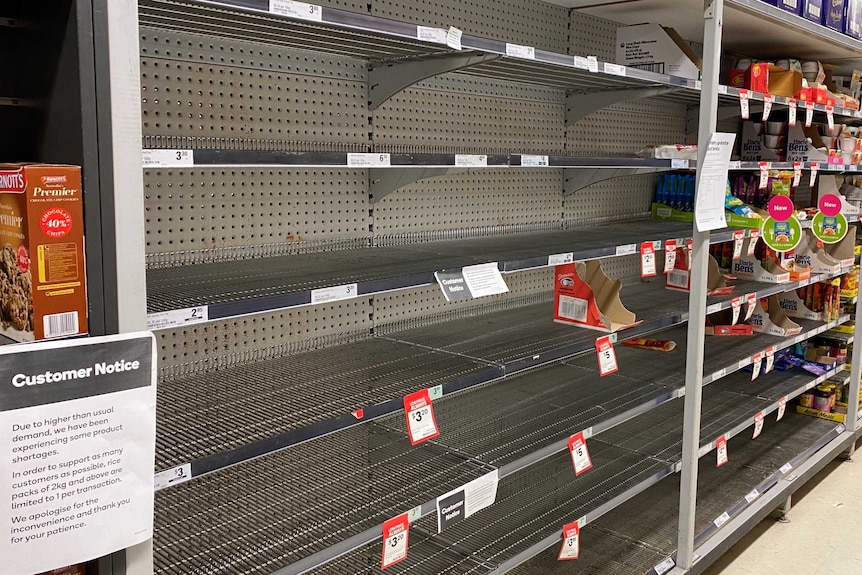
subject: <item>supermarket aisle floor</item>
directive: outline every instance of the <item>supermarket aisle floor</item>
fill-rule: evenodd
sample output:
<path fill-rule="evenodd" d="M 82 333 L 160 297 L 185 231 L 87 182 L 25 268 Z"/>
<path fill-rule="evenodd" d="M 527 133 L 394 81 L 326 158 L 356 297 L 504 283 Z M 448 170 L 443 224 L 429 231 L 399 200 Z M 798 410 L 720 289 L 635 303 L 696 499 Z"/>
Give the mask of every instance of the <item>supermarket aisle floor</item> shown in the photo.
<path fill-rule="evenodd" d="M 785 575 L 862 575 L 862 546 L 859 541 L 862 530 L 862 452 L 857 451 L 851 463 L 833 462 L 795 495 L 788 523 L 780 523 L 771 517 L 763 521 L 713 565 L 704 575 L 763 575 L 771 573 Z"/>

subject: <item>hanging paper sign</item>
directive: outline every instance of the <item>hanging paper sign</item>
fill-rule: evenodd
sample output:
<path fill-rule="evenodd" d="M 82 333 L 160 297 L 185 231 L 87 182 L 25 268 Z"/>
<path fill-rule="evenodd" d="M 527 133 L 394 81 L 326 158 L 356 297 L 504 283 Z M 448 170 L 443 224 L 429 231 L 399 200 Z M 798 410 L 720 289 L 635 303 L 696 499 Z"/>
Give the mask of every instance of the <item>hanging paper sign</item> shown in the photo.
<path fill-rule="evenodd" d="M 749 320 L 752 316 L 757 306 L 758 301 L 756 293 L 750 293 L 744 296 L 744 298 L 747 306 L 746 310 L 745 321 Z"/>
<path fill-rule="evenodd" d="M 652 277 L 657 275 L 656 267 L 655 248 L 654 244 L 651 242 L 643 242 L 641 245 L 641 273 L 642 277 Z"/>
<path fill-rule="evenodd" d="M 742 119 L 745 120 L 749 119 L 750 113 L 749 98 L 749 94 L 748 90 L 740 89 L 739 94 L 741 114 Z"/>
<path fill-rule="evenodd" d="M 732 300 L 731 304 L 733 316 L 732 324 L 736 324 L 739 319 L 741 306 L 742 304 L 741 298 L 737 297 Z"/>
<path fill-rule="evenodd" d="M 815 102 L 809 101 L 806 104 L 806 112 L 805 127 L 811 127 L 813 121 L 814 103 Z"/>
<path fill-rule="evenodd" d="M 796 126 L 797 122 L 797 99 L 790 99 L 788 103 L 789 108 L 788 111 L 788 122 L 790 127 Z"/>
<path fill-rule="evenodd" d="M 597 339 L 595 344 L 598 358 L 600 376 L 604 377 L 618 371 L 618 367 L 614 349 L 609 335 Z"/>
<path fill-rule="evenodd" d="M 774 99 L 772 95 L 764 92 L 763 99 L 764 103 L 764 107 L 762 115 L 762 122 L 766 122 L 769 117 L 771 112 Z"/>
<path fill-rule="evenodd" d="M 724 465 L 728 462 L 728 455 L 727 440 L 725 436 L 720 436 L 716 441 L 717 467 L 720 467 Z"/>
<path fill-rule="evenodd" d="M 408 513 L 404 514 L 386 521 L 383 525 L 383 545 L 381 569 L 385 569 L 406 559 L 407 555 L 409 528 Z"/>
<path fill-rule="evenodd" d="M 665 243 L 665 254 L 664 273 L 667 274 L 671 273 L 674 269 L 676 262 L 676 253 L 677 245 L 675 240 L 667 240 Z"/>
<path fill-rule="evenodd" d="M 434 415 L 431 400 L 427 388 L 414 393 L 404 396 L 403 400 L 409 436 L 412 446 L 433 438 L 439 436 L 439 432 Z"/>
<path fill-rule="evenodd" d="M 558 560 L 574 560 L 578 558 L 579 554 L 579 535 L 580 527 L 578 522 L 574 522 L 563 526 L 562 530 L 563 540 L 561 549 L 558 556 Z"/>
<path fill-rule="evenodd" d="M 762 190 L 766 188 L 768 183 L 769 175 L 769 166 L 768 162 L 760 162 L 759 165 L 759 180 L 758 189 Z"/>
<path fill-rule="evenodd" d="M 747 256 L 754 256 L 755 254 L 757 242 L 760 236 L 760 231 L 755 229 L 750 231 L 750 237 L 747 250 Z"/>
<path fill-rule="evenodd" d="M 810 168 L 809 187 L 814 187 L 816 180 L 819 168 L 819 164 L 816 162 L 812 162 Z"/>
<path fill-rule="evenodd" d="M 826 194 L 820 198 L 818 205 L 820 210 L 815 216 L 812 221 L 812 231 L 816 238 L 821 241 L 828 244 L 833 244 L 842 240 L 847 233 L 848 229 L 848 223 L 845 216 L 840 213 L 841 209 L 841 199 L 837 196 L 833 194 Z"/>
<path fill-rule="evenodd" d="M 759 376 L 761 371 L 762 361 L 762 356 L 759 352 L 752 357 L 752 367 L 753 367 L 751 379 L 752 381 L 756 380 Z"/>
<path fill-rule="evenodd" d="M 780 421 L 783 418 L 786 408 L 787 397 L 782 397 L 779 401 L 779 406 L 777 412 L 777 417 L 776 421 Z"/>
<path fill-rule="evenodd" d="M 732 259 L 736 260 L 740 259 L 742 255 L 742 251 L 745 237 L 745 232 L 741 230 L 739 231 L 735 231 L 733 236 L 734 240 L 734 246 Z"/>
<path fill-rule="evenodd" d="M 798 187 L 800 183 L 802 171 L 802 166 L 801 162 L 793 162 L 794 174 L 792 187 Z"/>
<path fill-rule="evenodd" d="M 834 130 L 835 125 L 834 118 L 834 106 L 826 106 L 826 110 L 828 126 L 830 131 Z"/>
<path fill-rule="evenodd" d="M 576 475 L 578 476 L 592 468 L 592 462 L 586 444 L 583 432 L 578 432 L 570 437 L 568 441 L 568 446 Z"/>
<path fill-rule="evenodd" d="M 766 349 L 766 360 L 764 370 L 764 374 L 767 374 L 771 372 L 774 366 L 774 358 L 776 350 L 774 346 Z"/>
<path fill-rule="evenodd" d="M 754 421 L 755 423 L 754 428 L 753 435 L 752 439 L 756 439 L 761 433 L 763 428 L 764 422 L 764 416 L 762 412 L 758 412 L 755 416 Z"/>

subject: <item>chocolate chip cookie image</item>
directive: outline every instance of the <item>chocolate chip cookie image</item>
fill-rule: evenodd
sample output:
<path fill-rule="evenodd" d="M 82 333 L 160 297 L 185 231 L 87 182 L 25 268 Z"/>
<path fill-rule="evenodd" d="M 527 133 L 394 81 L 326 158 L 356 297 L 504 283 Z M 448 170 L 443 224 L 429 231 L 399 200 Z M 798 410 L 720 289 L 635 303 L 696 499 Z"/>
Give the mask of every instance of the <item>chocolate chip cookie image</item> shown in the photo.
<path fill-rule="evenodd" d="M 32 284 L 29 273 L 22 273 L 18 265 L 17 252 L 10 244 L 5 244 L 0 255 L 0 320 L 5 328 L 9 326 L 21 331 L 33 331 L 33 324 Z"/>

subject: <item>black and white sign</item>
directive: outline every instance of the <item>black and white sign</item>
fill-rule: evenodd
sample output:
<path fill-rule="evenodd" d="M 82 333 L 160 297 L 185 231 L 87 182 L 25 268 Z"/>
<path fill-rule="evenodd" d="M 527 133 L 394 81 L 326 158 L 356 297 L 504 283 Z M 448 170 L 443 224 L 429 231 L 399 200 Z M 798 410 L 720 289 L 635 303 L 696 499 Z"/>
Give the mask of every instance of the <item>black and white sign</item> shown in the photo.
<path fill-rule="evenodd" d="M 4 471 L 0 477 L 0 497 L 5 508 L 0 546 L 4 575 L 28 575 L 87 561 L 151 539 L 153 519 L 156 382 L 155 340 L 150 332 L 0 348 L 0 444 Z"/>
<path fill-rule="evenodd" d="M 457 489 L 437 498 L 438 532 L 466 519 L 479 511 L 493 504 L 496 499 L 497 490 L 499 481 L 499 473 L 497 469 L 476 479 Z"/>
<path fill-rule="evenodd" d="M 504 293 L 509 291 L 496 262 L 465 267 L 458 270 L 446 270 L 435 272 L 435 277 L 447 301 L 461 301 Z"/>

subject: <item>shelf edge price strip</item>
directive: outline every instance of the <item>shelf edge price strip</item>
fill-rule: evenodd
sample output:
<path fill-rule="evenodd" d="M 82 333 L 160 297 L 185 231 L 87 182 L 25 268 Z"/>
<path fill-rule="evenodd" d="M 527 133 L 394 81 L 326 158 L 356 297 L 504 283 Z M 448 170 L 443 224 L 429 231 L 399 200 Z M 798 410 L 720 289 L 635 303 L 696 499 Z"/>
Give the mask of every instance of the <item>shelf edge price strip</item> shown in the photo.
<path fill-rule="evenodd" d="M 568 446 L 571 456 L 576 476 L 580 475 L 591 469 L 593 466 L 586 443 L 584 432 L 578 432 L 570 437 L 568 441 Z"/>
<path fill-rule="evenodd" d="M 574 560 L 578 559 L 579 553 L 579 540 L 580 526 L 578 521 L 564 525 L 562 529 L 563 540 L 561 549 L 558 556 L 558 560 Z"/>
<path fill-rule="evenodd" d="M 409 523 L 408 514 L 405 513 L 397 517 L 385 521 L 382 528 L 383 534 L 383 543 L 381 569 L 385 569 L 405 560 L 407 555 L 409 532 Z"/>
<path fill-rule="evenodd" d="M 611 336 L 606 336 L 597 339 L 595 344 L 598 360 L 600 376 L 602 377 L 618 372 L 618 366 L 613 344 L 611 340 Z"/>
<path fill-rule="evenodd" d="M 403 400 L 407 424 L 408 434 L 412 445 L 414 445 L 439 436 L 439 430 L 434 416 L 432 404 L 428 389 L 424 389 L 417 392 L 404 396 Z"/>

